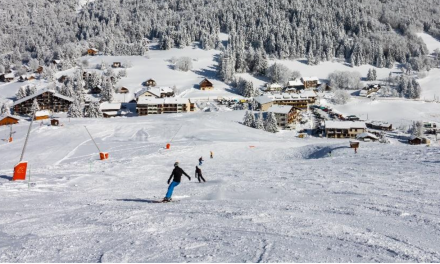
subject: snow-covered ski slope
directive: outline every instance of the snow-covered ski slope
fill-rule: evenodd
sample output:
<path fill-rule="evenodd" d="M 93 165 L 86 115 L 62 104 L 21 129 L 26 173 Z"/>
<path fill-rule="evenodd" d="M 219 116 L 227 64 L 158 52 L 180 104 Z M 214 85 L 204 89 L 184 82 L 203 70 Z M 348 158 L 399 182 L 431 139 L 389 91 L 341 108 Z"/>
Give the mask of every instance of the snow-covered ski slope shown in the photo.
<path fill-rule="evenodd" d="M 440 200 L 439 187 L 440 151 L 438 147 L 415 147 L 399 143 L 399 138 L 392 139 L 392 144 L 362 143 L 357 155 L 348 146 L 348 140 L 296 139 L 290 131 L 273 135 L 237 124 L 244 112 L 201 113 L 95 120 L 62 120 L 64 126 L 56 128 L 34 124 L 25 158 L 31 166 L 31 181 L 37 185 L 29 188 L 26 182 L 10 182 L 13 165 L 18 161 L 27 127 L 26 123 L 15 126 L 17 133 L 12 144 L 0 143 L 0 262 L 330 262 L 421 262 L 440 261 Z M 165 195 L 168 179 L 175 161 L 192 177 L 191 183 L 185 178 L 172 197 L 179 203 L 153 204 Z M 88 127 L 102 150 L 110 153 L 109 161 L 99 161 L 96 149 L 88 137 L 83 125 Z M 206 160 L 201 168 L 208 183 L 200 184 L 194 180 L 194 170 L 200 155 Z M 6 138 L 7 128 L 1 127 L 0 136 Z M 173 139 L 170 151 L 163 147 Z M 214 151 L 214 159 L 209 159 L 209 151 Z M 332 149 L 332 157 L 327 156 Z"/>

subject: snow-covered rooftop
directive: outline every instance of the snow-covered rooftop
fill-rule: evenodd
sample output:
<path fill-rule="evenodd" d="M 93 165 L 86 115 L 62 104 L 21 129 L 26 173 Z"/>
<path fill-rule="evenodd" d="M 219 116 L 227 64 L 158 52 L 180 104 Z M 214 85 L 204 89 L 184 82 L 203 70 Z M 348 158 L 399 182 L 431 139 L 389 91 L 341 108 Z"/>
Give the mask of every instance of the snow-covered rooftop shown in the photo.
<path fill-rule="evenodd" d="M 325 124 L 326 129 L 342 129 L 361 128 L 366 128 L 365 122 L 361 122 L 341 121 L 326 121 Z"/>
<path fill-rule="evenodd" d="M 306 97 L 310 98 L 317 97 L 317 96 L 316 92 L 315 92 L 311 90 L 304 90 L 300 92 L 300 96 L 302 97 Z"/>
<path fill-rule="evenodd" d="M 299 79 L 293 79 L 295 80 L 288 81 L 287 85 L 290 86 L 294 87 L 295 86 L 303 86 L 303 84 L 301 80 Z"/>
<path fill-rule="evenodd" d="M 264 96 L 259 96 L 254 98 L 255 101 L 262 105 L 265 104 L 269 103 L 273 101 L 273 98 L 272 98 L 267 95 L 262 95 Z"/>
<path fill-rule="evenodd" d="M 137 98 L 143 95 L 147 92 L 148 92 L 158 97 L 159 97 L 164 93 L 173 93 L 173 89 L 169 87 L 146 87 L 137 92 L 136 91 L 135 97 Z"/>
<path fill-rule="evenodd" d="M 6 73 L 4 77 L 7 78 L 13 78 L 16 76 L 12 73 L 8 73 L 7 75 Z"/>
<path fill-rule="evenodd" d="M 376 140 L 380 139 L 375 135 L 371 133 L 367 132 L 363 132 L 365 133 L 362 133 L 358 135 L 357 134 L 357 138 L 361 139 L 364 138 L 372 138 Z"/>
<path fill-rule="evenodd" d="M 281 114 L 288 114 L 291 110 L 294 107 L 292 106 L 277 105 L 273 105 L 266 111 Z"/>
<path fill-rule="evenodd" d="M 8 117 L 13 119 L 20 120 L 20 119 L 21 118 L 17 117 L 11 115 L 3 114 L 1 115 L 0 116 L 0 120 L 2 120 Z"/>
<path fill-rule="evenodd" d="M 49 116 L 51 115 L 49 114 L 51 114 L 49 110 L 39 110 L 41 111 L 37 111 L 35 114 L 36 117 Z"/>
<path fill-rule="evenodd" d="M 309 81 L 318 81 L 319 83 L 319 78 L 315 76 L 311 77 L 304 77 L 302 78 L 304 82 Z"/>
<path fill-rule="evenodd" d="M 52 90 L 50 90 L 46 88 L 38 90 L 35 94 L 23 98 L 14 102 L 14 106 L 29 100 L 34 98 L 46 92 L 49 92 L 53 94 L 53 96 L 72 102 L 74 101 L 72 98 L 62 95 Z"/>
<path fill-rule="evenodd" d="M 109 111 L 113 110 L 116 111 L 121 109 L 121 103 L 113 103 L 105 102 L 101 104 L 100 105 L 100 110 L 103 111 Z"/>

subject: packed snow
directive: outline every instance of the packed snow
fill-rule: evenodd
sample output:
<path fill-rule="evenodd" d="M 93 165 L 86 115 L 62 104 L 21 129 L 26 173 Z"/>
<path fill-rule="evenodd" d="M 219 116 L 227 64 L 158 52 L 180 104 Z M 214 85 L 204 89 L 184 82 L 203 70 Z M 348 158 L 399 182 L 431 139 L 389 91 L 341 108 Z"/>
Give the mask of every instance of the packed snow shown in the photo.
<path fill-rule="evenodd" d="M 244 115 L 243 111 L 224 112 L 163 115 L 131 118 L 61 120 L 62 126 L 53 127 L 34 122 L 24 159 L 29 162 L 30 182 L 11 182 L 12 170 L 20 155 L 29 122 L 24 121 L 15 127 L 14 142 L 0 144 L 0 249 L 0 262 L 440 262 L 440 236 L 439 153 L 438 144 L 430 148 L 397 144 L 362 143 L 356 155 L 347 140 L 298 139 L 293 131 L 273 134 L 249 128 L 238 123 Z M 164 204 L 153 203 L 164 198 L 168 178 L 176 160 L 193 180 L 184 179 L 173 195 L 175 202 Z M 84 129 L 86 124 L 101 150 L 111 153 L 108 161 L 98 161 L 98 151 Z M 197 161 L 202 155 L 205 161 L 201 168 L 207 183 L 198 183 L 193 177 Z M 0 127 L 0 137 L 6 138 L 9 132 L 8 127 Z M 214 159 L 209 158 L 209 151 L 214 151 Z M 167 143 L 171 144 L 170 150 L 164 148 Z"/>

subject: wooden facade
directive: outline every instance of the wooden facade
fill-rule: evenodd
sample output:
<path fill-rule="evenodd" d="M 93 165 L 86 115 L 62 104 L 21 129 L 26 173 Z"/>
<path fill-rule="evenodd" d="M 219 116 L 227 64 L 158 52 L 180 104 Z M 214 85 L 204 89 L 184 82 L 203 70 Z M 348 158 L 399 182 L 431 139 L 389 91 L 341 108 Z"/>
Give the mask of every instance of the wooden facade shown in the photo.
<path fill-rule="evenodd" d="M 35 72 L 36 73 L 40 74 L 43 73 L 44 68 L 42 67 L 44 66 L 39 66 Z"/>
<path fill-rule="evenodd" d="M 0 126 L 9 125 L 17 124 L 19 121 L 19 119 L 9 116 L 0 116 Z"/>
<path fill-rule="evenodd" d="M 15 102 L 13 108 L 15 114 L 26 115 L 31 114 L 31 110 L 34 99 L 36 99 L 38 103 L 41 110 L 48 110 L 52 112 L 67 112 L 70 105 L 73 101 L 73 99 L 63 96 L 58 94 L 53 91 L 44 91 L 37 94 L 38 95 L 29 96 Z"/>
<path fill-rule="evenodd" d="M 277 121 L 277 126 L 283 129 L 287 129 L 292 124 L 298 120 L 300 109 L 290 106 L 279 106 L 275 105 L 271 107 L 266 111 L 274 113 L 275 116 Z"/>
<path fill-rule="evenodd" d="M 94 56 L 98 54 L 98 50 L 94 48 L 91 48 L 87 50 L 87 54 L 91 56 Z"/>
<path fill-rule="evenodd" d="M 315 77 L 307 78 L 306 76 L 305 78 L 301 78 L 302 83 L 303 81 L 304 87 L 305 89 L 316 88 L 318 87 L 319 83 L 319 79 Z"/>
<path fill-rule="evenodd" d="M 200 86 L 200 90 L 206 91 L 207 90 L 213 90 L 214 88 L 213 83 L 209 81 L 209 80 L 205 78 L 199 85 Z"/>
<path fill-rule="evenodd" d="M 152 79 L 150 79 L 145 82 L 145 86 L 154 87 L 157 85 L 156 81 Z"/>
<path fill-rule="evenodd" d="M 113 62 L 112 67 L 115 68 L 120 68 L 122 66 L 121 62 Z"/>

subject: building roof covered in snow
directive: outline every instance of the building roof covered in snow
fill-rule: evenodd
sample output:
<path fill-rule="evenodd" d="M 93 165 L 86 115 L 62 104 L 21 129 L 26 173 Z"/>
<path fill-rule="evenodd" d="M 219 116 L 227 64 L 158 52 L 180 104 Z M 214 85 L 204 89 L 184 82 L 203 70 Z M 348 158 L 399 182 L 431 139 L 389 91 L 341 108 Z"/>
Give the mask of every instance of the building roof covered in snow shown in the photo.
<path fill-rule="evenodd" d="M 304 82 L 317 81 L 319 84 L 319 78 L 315 76 L 311 77 L 302 77 L 302 79 Z"/>
<path fill-rule="evenodd" d="M 366 125 L 365 122 L 360 122 L 342 121 L 326 121 L 325 124 L 325 128 L 328 129 L 342 129 L 361 128 L 366 129 Z"/>
<path fill-rule="evenodd" d="M 158 97 L 161 97 L 162 94 L 170 93 L 174 93 L 173 89 L 169 87 L 146 87 L 137 92 L 136 91 L 135 97 L 138 98 L 148 92 Z"/>
<path fill-rule="evenodd" d="M 316 97 L 317 97 L 317 96 L 316 92 L 315 92 L 311 90 L 304 90 L 300 92 L 300 96 L 303 97 L 311 98 Z"/>
<path fill-rule="evenodd" d="M 272 105 L 267 111 L 279 114 L 287 114 L 292 110 L 293 106 L 276 105 Z"/>
<path fill-rule="evenodd" d="M 300 86 L 304 86 L 303 82 L 300 79 L 296 78 L 296 79 L 288 81 L 287 84 L 287 86 L 292 87 Z"/>
<path fill-rule="evenodd" d="M 35 114 L 36 117 L 50 116 L 51 114 L 49 110 L 40 110 L 41 111 L 37 111 Z"/>
<path fill-rule="evenodd" d="M 365 133 L 362 133 L 358 135 L 357 136 L 358 139 L 369 138 L 371 138 L 376 140 L 380 139 L 375 135 L 374 134 L 367 132 L 363 132 Z"/>
<path fill-rule="evenodd" d="M 121 105 L 123 104 L 119 103 L 115 103 L 105 102 L 101 104 L 100 105 L 100 110 L 103 111 L 117 111 L 121 109 Z"/>
<path fill-rule="evenodd" d="M 14 73 L 7 73 L 9 74 L 5 74 L 4 77 L 5 78 L 9 79 L 10 78 L 15 78 L 15 77 Z"/>
<path fill-rule="evenodd" d="M 72 102 L 74 101 L 74 99 L 60 94 L 52 90 L 50 90 L 46 88 L 38 90 L 35 94 L 23 98 L 14 102 L 13 106 L 20 104 L 24 102 L 32 99 L 46 92 L 52 93 L 53 95 L 59 98 Z"/>
<path fill-rule="evenodd" d="M 269 83 L 265 86 L 269 89 L 282 89 L 283 87 L 281 84 L 277 83 L 270 83 L 269 85 Z"/>
<path fill-rule="evenodd" d="M 267 95 L 262 95 L 264 96 L 259 96 L 254 98 L 254 100 L 258 103 L 262 105 L 265 104 L 273 102 L 273 98 L 272 98 Z"/>
<path fill-rule="evenodd" d="M 21 119 L 19 117 L 8 114 L 3 114 L 1 115 L 0 116 L 0 121 L 6 118 L 11 118 L 17 120 L 17 121 Z"/>

